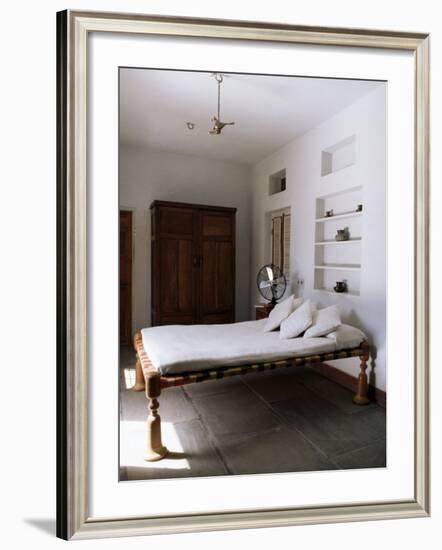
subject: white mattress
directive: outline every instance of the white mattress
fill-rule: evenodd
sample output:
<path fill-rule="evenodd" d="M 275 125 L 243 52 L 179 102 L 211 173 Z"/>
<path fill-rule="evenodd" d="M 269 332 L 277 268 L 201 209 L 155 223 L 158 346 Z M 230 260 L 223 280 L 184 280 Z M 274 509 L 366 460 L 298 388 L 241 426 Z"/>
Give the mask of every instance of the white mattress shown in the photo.
<path fill-rule="evenodd" d="M 263 327 L 267 319 L 230 324 L 208 325 L 169 325 L 142 329 L 143 346 L 155 367 L 162 375 L 205 370 L 223 366 L 240 365 L 277 360 L 314 354 L 330 352 L 347 347 L 356 347 L 366 336 L 357 329 L 347 331 L 352 339 L 352 346 L 346 345 L 347 337 L 343 332 L 339 337 L 326 337 L 281 339 L 278 331 L 264 332 Z"/>

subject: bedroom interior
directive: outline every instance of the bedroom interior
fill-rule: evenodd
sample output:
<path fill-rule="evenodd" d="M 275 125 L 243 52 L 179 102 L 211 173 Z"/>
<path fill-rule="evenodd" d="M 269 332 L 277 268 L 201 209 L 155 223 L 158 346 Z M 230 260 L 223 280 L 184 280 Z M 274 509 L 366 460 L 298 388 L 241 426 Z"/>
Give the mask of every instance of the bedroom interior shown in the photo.
<path fill-rule="evenodd" d="M 386 83 L 380 82 L 241 74 L 120 68 L 120 134 L 119 139 L 120 233 L 120 480 L 386 467 L 386 304 L 385 192 L 386 188 Z"/>

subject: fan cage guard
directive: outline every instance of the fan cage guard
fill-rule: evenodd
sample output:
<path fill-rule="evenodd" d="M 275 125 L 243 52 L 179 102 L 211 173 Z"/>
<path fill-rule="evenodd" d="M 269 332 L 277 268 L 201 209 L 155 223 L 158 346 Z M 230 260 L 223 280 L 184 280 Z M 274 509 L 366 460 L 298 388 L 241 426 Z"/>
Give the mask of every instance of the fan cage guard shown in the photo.
<path fill-rule="evenodd" d="M 256 280 L 258 291 L 263 298 L 269 301 L 272 306 L 274 307 L 279 299 L 284 295 L 287 285 L 286 277 L 281 269 L 277 265 L 273 264 L 266 264 L 259 269 Z M 270 285 L 271 298 L 264 293 L 264 289 L 260 288 L 260 283 L 263 279 L 262 274 L 267 272 L 267 268 L 271 269 L 274 275 L 274 279 L 278 281 L 278 283 Z M 282 288 L 282 292 L 277 290 Z"/>

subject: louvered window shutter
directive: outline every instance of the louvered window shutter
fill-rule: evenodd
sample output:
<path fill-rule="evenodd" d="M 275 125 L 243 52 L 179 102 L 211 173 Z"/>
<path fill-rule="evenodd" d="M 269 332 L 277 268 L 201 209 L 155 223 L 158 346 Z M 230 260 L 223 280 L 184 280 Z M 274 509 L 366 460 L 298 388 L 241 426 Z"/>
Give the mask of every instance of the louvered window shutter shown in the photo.
<path fill-rule="evenodd" d="M 273 218 L 272 223 L 272 263 L 277 266 L 281 268 L 282 264 L 283 257 L 282 244 L 283 216 L 278 216 Z"/>
<path fill-rule="evenodd" d="M 291 218 L 290 214 L 284 214 L 282 217 L 282 264 L 281 268 L 286 278 L 289 278 L 290 268 L 290 228 Z"/>

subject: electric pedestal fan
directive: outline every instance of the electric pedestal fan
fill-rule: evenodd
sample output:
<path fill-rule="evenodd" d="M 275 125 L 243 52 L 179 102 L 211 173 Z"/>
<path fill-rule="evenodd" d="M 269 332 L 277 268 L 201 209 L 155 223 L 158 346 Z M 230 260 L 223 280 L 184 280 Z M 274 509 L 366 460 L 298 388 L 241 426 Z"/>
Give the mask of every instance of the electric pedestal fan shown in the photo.
<path fill-rule="evenodd" d="M 257 278 L 257 283 L 258 289 L 262 297 L 270 301 L 273 306 L 276 304 L 279 299 L 283 296 L 286 289 L 287 283 L 285 276 L 279 267 L 273 264 L 266 264 L 258 271 Z"/>

